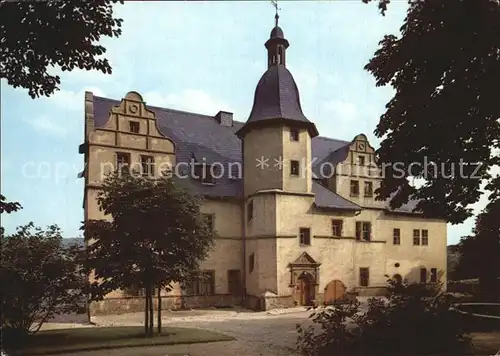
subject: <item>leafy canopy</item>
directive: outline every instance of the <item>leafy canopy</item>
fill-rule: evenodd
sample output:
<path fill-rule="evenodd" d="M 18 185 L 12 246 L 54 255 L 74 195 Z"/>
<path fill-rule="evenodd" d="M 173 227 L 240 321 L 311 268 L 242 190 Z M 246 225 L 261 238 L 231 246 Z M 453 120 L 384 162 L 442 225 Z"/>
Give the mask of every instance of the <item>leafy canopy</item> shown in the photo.
<path fill-rule="evenodd" d="M 112 5 L 118 1 L 106 0 L 102 1 L 73 1 L 11 2 L 1 1 L 0 6 L 0 39 L 1 43 L 0 58 L 0 78 L 5 78 L 9 84 L 15 88 L 20 87 L 27 89 L 30 97 L 48 96 L 58 89 L 60 82 L 60 76 L 50 74 L 50 70 L 58 65 L 63 71 L 71 71 L 76 67 L 87 70 L 98 70 L 106 74 L 111 74 L 111 66 L 106 58 L 101 57 L 107 50 L 98 43 L 102 36 L 117 37 L 122 33 L 120 28 L 122 20 L 113 18 Z"/>
<path fill-rule="evenodd" d="M 462 222 L 473 214 L 469 206 L 479 200 L 481 182 L 487 181 L 489 190 L 500 189 L 500 184 L 494 185 L 489 169 L 500 163 L 500 104 L 497 87 L 500 80 L 500 3 L 494 0 L 429 0 L 411 2 L 399 37 L 389 35 L 385 36 L 374 56 L 365 67 L 375 78 L 378 86 L 391 85 L 396 93 L 387 105 L 374 134 L 383 139 L 377 152 L 379 162 L 385 170 L 385 176 L 377 193 L 381 199 L 386 199 L 395 194 L 390 206 L 397 208 L 412 198 L 419 200 L 417 209 L 455 224 Z M 411 176 L 422 178 L 427 182 L 420 188 L 410 187 L 407 178 Z M 378 3 L 384 12 L 388 1 L 382 0 Z M 405 166 L 404 172 L 396 170 L 395 163 Z"/>
<path fill-rule="evenodd" d="M 53 225 L 44 230 L 31 223 L 19 227 L 15 233 L 9 236 L 1 235 L 2 253 L 0 264 L 0 278 L 2 282 L 2 324 L 22 335 L 37 331 L 45 321 L 55 314 L 77 310 L 77 303 L 81 295 L 85 279 L 79 260 L 81 249 L 76 245 L 65 246 L 62 240 L 61 231 L 57 226 Z"/>
<path fill-rule="evenodd" d="M 103 182 L 97 201 L 102 211 L 111 217 L 110 221 L 102 220 L 89 220 L 84 225 L 85 234 L 89 241 L 87 261 L 87 268 L 93 272 L 97 280 L 92 283 L 92 298 L 98 300 L 107 293 L 118 288 L 123 289 L 143 288 L 152 286 L 168 288 L 171 282 L 181 282 L 193 277 L 199 269 L 199 262 L 207 257 L 213 243 L 213 233 L 200 212 L 200 199 L 189 194 L 170 178 L 136 177 L 132 174 L 111 173 Z"/>

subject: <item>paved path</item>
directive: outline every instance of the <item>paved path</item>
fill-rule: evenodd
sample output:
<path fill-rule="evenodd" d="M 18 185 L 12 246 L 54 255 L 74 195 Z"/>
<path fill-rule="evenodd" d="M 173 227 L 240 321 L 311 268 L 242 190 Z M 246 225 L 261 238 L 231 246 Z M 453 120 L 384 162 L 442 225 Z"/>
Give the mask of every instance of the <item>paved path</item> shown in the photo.
<path fill-rule="evenodd" d="M 252 312 L 245 310 L 208 310 L 198 311 L 164 312 L 162 318 L 164 326 L 199 328 L 221 332 L 236 338 L 236 341 L 185 345 L 148 347 L 97 351 L 78 353 L 79 356 L 182 356 L 186 355 L 197 356 L 296 356 L 295 347 L 298 334 L 296 330 L 296 324 L 307 325 L 311 323 L 309 316 L 311 312 L 303 308 L 293 308 L 295 309 L 269 312 Z M 127 314 L 95 317 L 91 320 L 99 326 L 130 326 L 143 325 L 143 313 Z M 43 329 L 69 327 L 69 324 L 47 324 Z M 78 354 L 65 354 L 69 356 Z M 74 327 L 79 327 L 75 323 Z"/>

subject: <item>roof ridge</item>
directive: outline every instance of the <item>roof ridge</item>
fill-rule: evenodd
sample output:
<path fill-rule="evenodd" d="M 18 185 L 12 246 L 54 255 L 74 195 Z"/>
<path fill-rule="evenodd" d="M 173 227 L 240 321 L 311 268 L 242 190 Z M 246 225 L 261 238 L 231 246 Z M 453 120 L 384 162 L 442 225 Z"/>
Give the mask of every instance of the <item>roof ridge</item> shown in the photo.
<path fill-rule="evenodd" d="M 194 115 L 214 119 L 214 116 L 212 116 L 205 114 L 197 113 L 189 111 L 175 109 L 164 107 L 157 106 L 153 105 L 149 105 L 145 100 L 144 103 L 148 108 L 160 109 L 161 110 L 168 111 L 174 113 L 180 113 Z M 107 101 L 112 102 L 120 103 L 122 101 L 105 97 L 95 96 L 93 97 L 95 98 L 102 99 Z"/>

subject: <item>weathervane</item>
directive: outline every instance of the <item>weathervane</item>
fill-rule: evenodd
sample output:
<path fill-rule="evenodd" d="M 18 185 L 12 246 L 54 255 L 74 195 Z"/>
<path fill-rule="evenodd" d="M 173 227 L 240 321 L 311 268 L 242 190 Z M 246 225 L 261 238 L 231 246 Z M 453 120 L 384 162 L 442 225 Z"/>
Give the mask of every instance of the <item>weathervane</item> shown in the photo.
<path fill-rule="evenodd" d="M 278 20 L 279 18 L 278 11 L 282 9 L 278 7 L 278 1 L 276 0 L 271 0 L 272 5 L 274 6 L 276 10 L 275 19 L 275 26 L 278 26 Z"/>

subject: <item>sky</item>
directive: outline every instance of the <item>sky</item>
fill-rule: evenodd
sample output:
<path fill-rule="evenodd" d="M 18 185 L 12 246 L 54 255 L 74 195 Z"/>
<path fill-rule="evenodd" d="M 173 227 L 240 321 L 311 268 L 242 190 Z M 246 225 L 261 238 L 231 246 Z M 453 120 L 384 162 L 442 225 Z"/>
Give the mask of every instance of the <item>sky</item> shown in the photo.
<path fill-rule="evenodd" d="M 235 120 L 245 121 L 250 113 L 256 83 L 267 68 L 267 55 L 264 45 L 274 24 L 274 9 L 269 1 L 179 2 L 130 2 L 115 6 L 116 16 L 123 19 L 123 34 L 117 39 L 101 39 L 113 69 L 111 76 L 94 71 L 53 72 L 61 74 L 61 89 L 49 98 L 30 99 L 26 90 L 10 88 L 3 79 L 1 85 L 1 192 L 10 201 L 19 201 L 24 208 L 20 212 L 2 216 L 2 224 L 8 232 L 13 232 L 15 227 L 32 221 L 39 226 L 57 224 L 63 231 L 65 237 L 81 236 L 80 228 L 83 217 L 83 180 L 76 177 L 83 168 L 83 155 L 78 154 L 78 146 L 84 141 L 84 92 L 91 91 L 95 95 L 121 100 L 129 90 L 140 92 L 147 104 L 213 115 L 222 110 L 233 112 Z M 287 54 L 287 66 L 297 82 L 304 114 L 315 123 L 321 136 L 350 140 L 360 133 L 366 134 L 373 146 L 378 147 L 379 140 L 372 134 L 393 92 L 389 87 L 376 87 L 374 79 L 363 68 L 378 47 L 378 42 L 387 34 L 398 34 L 404 19 L 407 1 L 392 1 L 386 16 L 380 16 L 376 4 L 367 4 L 357 1 L 280 1 L 280 24 L 290 44 Z M 460 237 L 471 233 L 473 218 L 462 224 L 448 227 L 448 244 L 457 243 Z M 486 205 L 485 196 L 475 206 L 476 212 Z"/>

